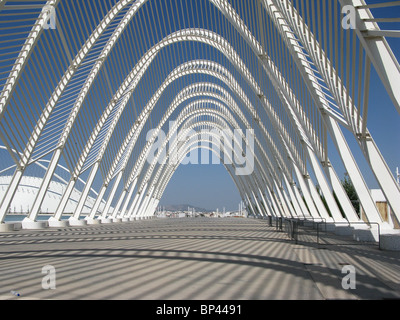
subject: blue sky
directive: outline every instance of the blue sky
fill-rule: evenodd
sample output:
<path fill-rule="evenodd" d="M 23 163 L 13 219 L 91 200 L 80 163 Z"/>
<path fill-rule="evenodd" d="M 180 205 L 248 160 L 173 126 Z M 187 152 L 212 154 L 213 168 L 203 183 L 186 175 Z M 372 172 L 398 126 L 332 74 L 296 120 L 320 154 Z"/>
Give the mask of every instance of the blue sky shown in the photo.
<path fill-rule="evenodd" d="M 230 176 L 223 165 L 181 165 L 172 178 L 162 200 L 162 204 L 189 204 L 194 206 L 211 210 L 216 210 L 218 207 L 221 212 L 224 206 L 227 210 L 237 210 L 241 199 L 238 191 Z"/>

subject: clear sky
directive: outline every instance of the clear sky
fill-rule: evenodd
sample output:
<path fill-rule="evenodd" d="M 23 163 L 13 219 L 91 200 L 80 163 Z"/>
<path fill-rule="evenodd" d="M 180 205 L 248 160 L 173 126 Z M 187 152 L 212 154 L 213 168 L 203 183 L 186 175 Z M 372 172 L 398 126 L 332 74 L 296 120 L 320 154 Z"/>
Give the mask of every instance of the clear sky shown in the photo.
<path fill-rule="evenodd" d="M 166 205 L 181 204 L 187 204 L 210 210 L 215 210 L 219 208 L 221 212 L 224 206 L 227 210 L 237 210 L 240 201 L 241 201 L 239 193 L 233 181 L 223 165 L 181 165 L 172 178 L 162 200 L 162 204 Z"/>

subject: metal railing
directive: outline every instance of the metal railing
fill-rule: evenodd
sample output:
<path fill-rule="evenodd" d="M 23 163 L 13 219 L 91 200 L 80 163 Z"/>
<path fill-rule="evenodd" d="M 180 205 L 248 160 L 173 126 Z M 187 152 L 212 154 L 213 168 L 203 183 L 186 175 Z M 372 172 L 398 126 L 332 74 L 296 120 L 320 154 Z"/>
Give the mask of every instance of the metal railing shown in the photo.
<path fill-rule="evenodd" d="M 278 231 L 282 231 L 283 229 L 283 218 L 281 217 L 277 218 L 276 219 L 276 230 Z"/>
<path fill-rule="evenodd" d="M 313 219 L 290 218 L 276 217 L 275 220 L 275 229 L 279 232 L 285 232 L 290 240 L 292 240 L 297 244 L 300 242 L 299 237 L 301 229 L 306 230 L 315 230 L 316 234 L 315 235 L 316 239 L 312 242 L 318 246 L 322 245 L 326 246 L 331 245 L 365 245 L 368 243 L 373 243 L 375 242 L 359 241 L 353 239 L 352 243 L 333 243 L 321 242 L 322 234 L 328 234 L 327 225 L 326 219 L 321 218 Z M 350 227 L 356 225 L 367 225 L 371 227 L 376 224 L 378 233 L 377 238 L 377 244 L 380 251 L 381 247 L 380 242 L 381 234 L 380 227 L 379 223 L 373 222 L 334 222 L 335 226 L 342 225 Z M 273 225 L 273 217 L 268 217 L 268 222 L 270 227 L 274 226 Z M 342 240 L 349 240 L 344 235 Z M 311 224 L 308 228 L 306 223 L 311 223 Z M 309 235 L 313 234 L 307 233 Z"/>
<path fill-rule="evenodd" d="M 381 249 L 381 237 L 380 224 L 375 222 L 335 222 L 335 225 L 346 225 L 350 227 L 353 225 L 370 225 L 368 226 L 376 225 L 377 227 L 378 235 L 377 240 L 377 244 L 380 251 Z M 319 226 L 323 223 L 318 223 L 316 228 L 317 234 L 317 245 L 321 245 L 320 240 L 321 239 L 320 235 Z M 366 243 L 365 241 L 361 241 L 358 245 L 365 245 Z M 323 245 L 333 245 L 335 244 L 323 243 Z M 352 243 L 348 245 L 357 245 L 357 243 Z M 325 225 L 325 233 L 327 232 L 326 227 L 326 222 Z M 340 245 L 344 245 L 346 244 L 342 244 Z"/>
<path fill-rule="evenodd" d="M 296 245 L 298 243 L 299 227 L 300 223 L 300 219 L 285 219 L 285 230 L 288 236 L 291 240 L 295 241 Z"/>

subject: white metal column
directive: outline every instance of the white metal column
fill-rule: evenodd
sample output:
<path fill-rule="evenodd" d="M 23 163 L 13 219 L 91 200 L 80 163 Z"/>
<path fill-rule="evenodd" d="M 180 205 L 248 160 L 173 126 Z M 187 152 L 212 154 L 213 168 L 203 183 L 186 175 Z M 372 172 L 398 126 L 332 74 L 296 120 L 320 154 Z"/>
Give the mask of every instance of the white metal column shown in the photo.
<path fill-rule="evenodd" d="M 92 168 L 85 186 L 83 191 L 78 202 L 78 204 L 76 208 L 73 216 L 75 220 L 79 220 L 81 214 L 82 214 L 84 206 L 90 191 L 100 165 L 100 163 L 96 162 Z"/>
<path fill-rule="evenodd" d="M 45 196 L 52 179 L 62 153 L 62 149 L 57 149 L 54 154 L 48 168 L 44 177 L 38 193 L 35 199 L 33 206 L 29 215 L 27 219 L 31 222 L 37 221 L 36 220 L 38 215 Z"/>
<path fill-rule="evenodd" d="M 116 192 L 118 188 L 120 182 L 123 176 L 123 171 L 120 171 L 115 180 L 114 184 L 107 201 L 104 208 L 102 215 L 103 218 L 107 218 L 108 212 L 110 208 Z"/>
<path fill-rule="evenodd" d="M 100 192 L 92 209 L 91 210 L 91 211 L 87 218 L 90 219 L 94 219 L 103 200 L 104 195 L 107 189 L 107 186 L 105 185 L 103 185 Z"/>
<path fill-rule="evenodd" d="M 126 218 L 127 213 L 126 211 L 129 204 L 133 196 L 138 179 L 139 178 L 135 178 L 134 182 L 131 184 L 129 193 L 125 200 L 125 201 L 120 214 L 119 217 L 122 218 Z"/>

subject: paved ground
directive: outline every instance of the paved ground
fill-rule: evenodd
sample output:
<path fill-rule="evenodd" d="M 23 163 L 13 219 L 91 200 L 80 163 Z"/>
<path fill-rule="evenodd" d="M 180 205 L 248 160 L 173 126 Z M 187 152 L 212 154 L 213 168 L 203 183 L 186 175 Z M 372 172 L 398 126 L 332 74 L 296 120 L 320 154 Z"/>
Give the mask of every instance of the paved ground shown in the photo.
<path fill-rule="evenodd" d="M 49 229 L 41 231 L 21 231 L 10 234 L 0 234 L 0 299 L 94 299 L 197 300 L 253 300 L 388 299 L 400 297 L 400 253 L 381 252 L 376 246 L 353 245 L 348 241 L 340 241 L 332 235 L 323 235 L 321 241 L 327 245 L 316 246 L 311 231 L 303 230 L 304 241 L 296 244 L 288 239 L 285 233 L 276 231 L 265 222 L 251 219 L 213 219 L 197 218 L 141 221 L 125 224 L 102 225 L 62 229 Z M 356 273 L 356 290 L 346 290 L 342 289 L 342 268 L 347 265 L 355 266 Z M 47 274 L 42 274 L 42 267 L 52 265 L 56 272 L 56 290 L 43 290 L 42 281 Z M 14 290 L 23 296 L 17 298 L 9 293 Z"/>

